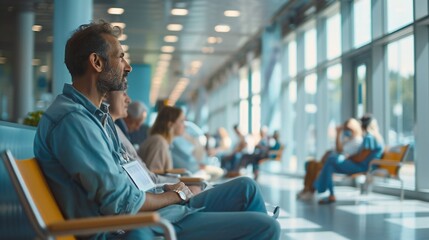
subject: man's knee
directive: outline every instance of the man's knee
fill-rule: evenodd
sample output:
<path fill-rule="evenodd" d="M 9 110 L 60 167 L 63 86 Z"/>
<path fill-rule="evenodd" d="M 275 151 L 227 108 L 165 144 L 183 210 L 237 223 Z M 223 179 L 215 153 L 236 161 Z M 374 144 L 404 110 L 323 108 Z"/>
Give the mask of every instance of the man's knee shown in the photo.
<path fill-rule="evenodd" d="M 254 191 L 259 189 L 257 183 L 252 179 L 248 177 L 239 177 L 230 181 L 231 184 L 234 185 L 234 188 L 236 192 L 238 189 L 242 189 L 246 191 L 250 190 Z"/>

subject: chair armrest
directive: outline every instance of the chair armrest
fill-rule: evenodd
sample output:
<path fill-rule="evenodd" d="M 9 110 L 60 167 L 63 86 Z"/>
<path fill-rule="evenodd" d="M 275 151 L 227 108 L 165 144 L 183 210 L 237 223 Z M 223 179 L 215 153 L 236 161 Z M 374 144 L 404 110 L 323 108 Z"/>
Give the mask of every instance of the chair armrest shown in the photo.
<path fill-rule="evenodd" d="M 188 175 L 190 174 L 188 170 L 184 168 L 173 168 L 175 169 L 159 170 L 150 170 L 154 173 L 160 175 L 172 174 L 179 175 Z"/>
<path fill-rule="evenodd" d="M 181 177 L 179 178 L 181 182 L 185 183 L 185 185 L 192 186 L 200 186 L 202 191 L 203 190 L 208 186 L 208 184 L 203 178 L 195 177 Z"/>
<path fill-rule="evenodd" d="M 119 215 L 113 216 L 93 217 L 87 218 L 66 220 L 66 221 L 54 223 L 47 226 L 50 231 L 56 236 L 61 235 L 76 235 L 93 234 L 101 232 L 118 230 L 121 229 L 125 230 L 152 225 L 156 225 L 161 226 L 164 230 L 165 237 L 171 239 L 175 239 L 175 235 L 174 230 L 171 224 L 160 217 L 158 213 L 154 212 L 148 213 L 140 213 L 133 215 Z"/>
<path fill-rule="evenodd" d="M 387 160 L 375 159 L 370 162 L 370 168 L 372 165 L 376 165 L 393 166 L 402 166 L 403 164 L 402 162 L 391 160 Z"/>
<path fill-rule="evenodd" d="M 205 181 L 203 178 L 195 177 L 181 177 L 179 178 L 181 182 L 188 183 L 196 183 L 198 184 Z"/>
<path fill-rule="evenodd" d="M 166 173 L 179 174 L 186 174 L 188 173 L 187 169 L 183 168 L 176 168 L 174 169 L 168 169 L 165 171 Z"/>
<path fill-rule="evenodd" d="M 162 175 L 166 173 L 164 170 L 150 170 L 154 173 L 160 175 Z"/>

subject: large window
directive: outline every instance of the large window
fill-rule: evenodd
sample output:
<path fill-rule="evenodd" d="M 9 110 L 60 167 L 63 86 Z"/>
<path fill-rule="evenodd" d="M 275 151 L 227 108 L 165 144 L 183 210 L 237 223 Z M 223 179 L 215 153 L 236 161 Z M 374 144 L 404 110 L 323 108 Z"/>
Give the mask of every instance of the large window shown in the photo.
<path fill-rule="evenodd" d="M 357 48 L 361 46 L 370 42 L 371 38 L 371 0 L 354 0 L 353 9 L 353 15 L 354 43 L 354 47 Z"/>
<path fill-rule="evenodd" d="M 355 76 L 356 82 L 355 89 L 356 95 L 356 104 L 357 108 L 356 112 L 358 117 L 359 117 L 366 113 L 367 109 L 367 65 L 365 64 L 359 64 L 355 70 Z"/>
<path fill-rule="evenodd" d="M 386 5 L 387 25 L 387 32 L 391 32 L 398 29 L 399 28 L 412 22 L 413 20 L 413 0 L 385 0 Z"/>
<path fill-rule="evenodd" d="M 316 119 L 317 107 L 316 103 L 317 83 L 317 74 L 311 74 L 307 76 L 306 75 L 304 84 L 305 90 L 305 101 L 306 99 L 305 108 L 305 112 L 307 116 L 306 133 L 307 153 L 307 157 L 311 157 L 314 158 L 316 154 Z"/>
<path fill-rule="evenodd" d="M 294 77 L 296 76 L 297 72 L 297 48 L 296 41 L 290 41 L 288 45 L 288 63 L 289 77 L 293 78 Z"/>
<path fill-rule="evenodd" d="M 289 171 L 293 172 L 297 170 L 298 166 L 297 149 L 296 142 L 294 141 L 298 133 L 298 129 L 296 127 L 296 118 L 297 112 L 296 108 L 297 96 L 297 84 L 296 80 L 292 80 L 288 83 L 287 87 L 288 93 L 288 100 L 290 104 L 290 105 L 289 111 L 287 115 L 288 127 L 290 128 L 285 130 L 287 131 L 291 131 L 291 133 L 287 132 L 286 131 L 286 135 L 290 137 L 294 140 L 287 139 L 288 142 L 287 147 L 290 152 L 289 164 L 288 169 L 289 167 Z"/>
<path fill-rule="evenodd" d="M 327 19 L 327 26 L 326 24 L 327 32 L 327 59 L 329 60 L 337 57 L 340 56 L 341 52 L 341 18 L 339 13 L 337 13 Z"/>
<path fill-rule="evenodd" d="M 389 132 L 388 136 L 390 145 L 413 142 L 414 138 L 413 132 L 414 122 L 414 53 L 414 40 L 413 35 L 387 45 L 388 78 L 389 92 L 389 102 L 388 106 L 389 112 Z"/>
<path fill-rule="evenodd" d="M 252 124 L 251 129 L 253 134 L 258 134 L 261 127 L 261 99 L 260 95 L 261 87 L 261 80 L 260 63 L 260 59 L 256 59 L 252 61 L 252 68 L 251 89 L 252 97 L 251 95 L 252 101 L 251 111 L 252 119 Z"/>
<path fill-rule="evenodd" d="M 248 102 L 249 92 L 248 68 L 249 67 L 245 66 L 239 70 L 240 75 L 239 94 L 240 98 L 239 111 L 239 120 L 240 130 L 244 133 L 242 134 L 246 134 L 248 133 L 249 125 L 249 100 Z"/>
<path fill-rule="evenodd" d="M 305 69 L 311 69 L 315 67 L 317 62 L 317 54 L 316 31 L 314 28 L 305 32 L 304 38 L 305 50 Z"/>
<path fill-rule="evenodd" d="M 342 69 L 340 64 L 327 68 L 328 92 L 327 96 L 328 100 L 328 115 L 329 119 L 328 132 L 329 145 L 333 147 L 335 146 L 336 130 L 336 126 L 341 125 L 341 85 Z"/>

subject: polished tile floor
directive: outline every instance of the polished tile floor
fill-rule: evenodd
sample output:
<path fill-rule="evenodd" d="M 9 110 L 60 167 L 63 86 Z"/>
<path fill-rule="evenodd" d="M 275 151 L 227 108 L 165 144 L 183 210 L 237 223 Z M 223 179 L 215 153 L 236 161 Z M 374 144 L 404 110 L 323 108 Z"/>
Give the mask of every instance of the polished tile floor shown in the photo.
<path fill-rule="evenodd" d="M 393 239 L 398 240 L 429 240 L 429 202 L 407 199 L 400 202 L 399 197 L 372 193 L 364 196 L 360 195 L 359 190 L 352 187 L 336 187 L 337 202 L 330 205 L 317 205 L 317 198 L 309 201 L 301 201 L 296 199 L 296 194 L 302 187 L 302 179 L 264 173 L 258 180 L 268 206 L 273 205 L 280 205 L 281 211 L 278 219 L 282 228 L 282 234 L 281 239 L 290 240 L 375 240 Z"/>

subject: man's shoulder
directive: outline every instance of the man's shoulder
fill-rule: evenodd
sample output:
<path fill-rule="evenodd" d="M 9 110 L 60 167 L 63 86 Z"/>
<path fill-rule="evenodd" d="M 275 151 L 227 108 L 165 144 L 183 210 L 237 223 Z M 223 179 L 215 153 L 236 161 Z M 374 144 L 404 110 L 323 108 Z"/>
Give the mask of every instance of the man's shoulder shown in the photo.
<path fill-rule="evenodd" d="M 67 115 L 71 113 L 81 113 L 87 110 L 82 106 L 82 105 L 75 102 L 71 99 L 63 95 L 59 95 L 54 101 L 48 109 L 46 110 L 45 115 L 47 115 L 51 120 L 55 121 L 59 120 L 63 118 Z"/>

